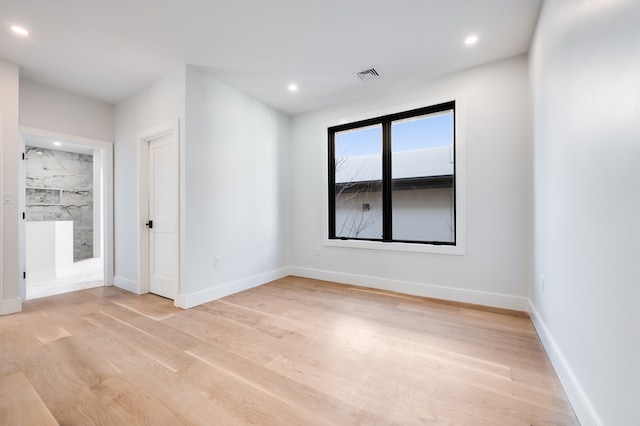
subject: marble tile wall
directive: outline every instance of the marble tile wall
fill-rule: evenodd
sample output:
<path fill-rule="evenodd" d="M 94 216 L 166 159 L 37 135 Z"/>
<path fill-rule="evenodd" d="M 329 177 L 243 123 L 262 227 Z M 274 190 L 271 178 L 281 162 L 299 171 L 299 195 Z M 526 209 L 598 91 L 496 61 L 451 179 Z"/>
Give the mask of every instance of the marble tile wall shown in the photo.
<path fill-rule="evenodd" d="M 74 261 L 84 260 L 93 257 L 93 155 L 88 155 L 26 146 L 25 167 L 26 189 L 26 220 L 31 221 L 41 221 L 72 220 L 74 231 Z"/>

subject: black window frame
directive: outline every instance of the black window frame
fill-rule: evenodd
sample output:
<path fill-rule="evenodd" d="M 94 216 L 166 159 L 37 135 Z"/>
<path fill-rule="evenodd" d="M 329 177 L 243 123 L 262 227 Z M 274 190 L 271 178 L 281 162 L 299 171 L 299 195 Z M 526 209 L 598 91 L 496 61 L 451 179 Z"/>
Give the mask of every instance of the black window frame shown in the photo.
<path fill-rule="evenodd" d="M 438 104 L 353 122 L 333 126 L 328 128 L 328 235 L 329 240 L 362 241 L 369 241 L 389 243 L 401 243 L 446 246 L 457 246 L 457 235 L 458 231 L 457 216 L 457 194 L 456 127 L 456 100 Z M 392 170 L 392 162 L 391 125 L 395 121 L 452 110 L 453 112 L 453 174 L 452 178 L 453 202 L 453 225 L 454 229 L 452 242 L 440 241 L 429 241 L 401 240 L 393 239 L 392 220 L 392 195 L 393 189 Z M 373 238 L 341 237 L 336 236 L 336 214 L 335 149 L 335 133 L 367 127 L 374 125 L 382 125 L 382 238 L 378 239 Z"/>

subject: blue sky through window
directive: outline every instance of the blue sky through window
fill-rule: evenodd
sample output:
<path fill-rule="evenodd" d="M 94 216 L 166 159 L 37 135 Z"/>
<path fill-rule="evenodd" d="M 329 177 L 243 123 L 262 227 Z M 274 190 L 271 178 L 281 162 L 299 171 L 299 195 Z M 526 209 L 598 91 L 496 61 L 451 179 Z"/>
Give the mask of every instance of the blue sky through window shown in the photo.
<path fill-rule="evenodd" d="M 382 125 L 376 125 L 368 127 L 336 133 L 335 138 L 335 154 L 337 158 L 367 155 L 381 154 L 382 150 Z"/>
<path fill-rule="evenodd" d="M 447 146 L 451 146 L 453 142 L 453 114 L 451 110 L 446 112 L 399 121 L 392 123 L 392 151 L 396 152 Z M 356 156 L 380 154 L 382 150 L 382 129 L 381 124 L 364 128 L 336 133 L 335 138 L 335 150 L 337 158 Z"/>

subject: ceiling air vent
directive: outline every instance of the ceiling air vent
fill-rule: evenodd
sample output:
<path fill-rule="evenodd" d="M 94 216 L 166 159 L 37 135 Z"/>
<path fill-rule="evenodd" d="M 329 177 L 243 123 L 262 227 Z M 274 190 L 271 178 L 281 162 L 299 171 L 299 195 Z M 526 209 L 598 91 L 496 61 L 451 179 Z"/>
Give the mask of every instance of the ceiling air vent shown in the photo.
<path fill-rule="evenodd" d="M 378 78 L 379 74 L 374 68 L 370 68 L 359 72 L 356 75 L 363 81 L 367 81 Z"/>

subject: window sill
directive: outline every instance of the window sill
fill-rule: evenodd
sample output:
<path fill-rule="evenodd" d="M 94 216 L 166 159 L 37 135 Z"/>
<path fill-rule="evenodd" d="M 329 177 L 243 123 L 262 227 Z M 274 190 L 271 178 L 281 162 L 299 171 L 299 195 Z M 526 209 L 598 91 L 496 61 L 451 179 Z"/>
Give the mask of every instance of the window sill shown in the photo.
<path fill-rule="evenodd" d="M 435 254 L 454 255 L 465 255 L 465 250 L 463 246 L 459 244 L 457 246 L 422 244 L 418 244 L 394 242 L 363 241 L 349 240 L 325 239 L 324 246 L 361 249 L 374 250 L 379 250 L 405 252 L 411 252 Z"/>

